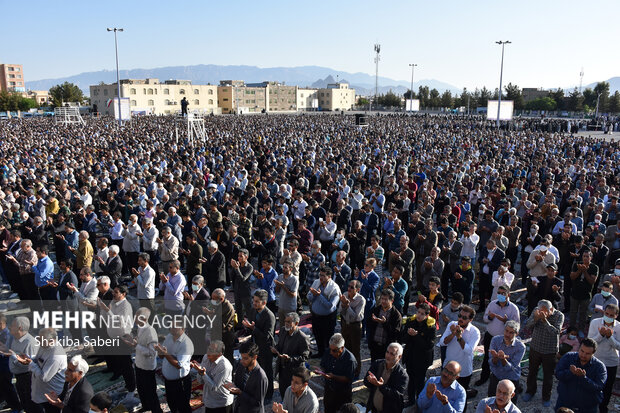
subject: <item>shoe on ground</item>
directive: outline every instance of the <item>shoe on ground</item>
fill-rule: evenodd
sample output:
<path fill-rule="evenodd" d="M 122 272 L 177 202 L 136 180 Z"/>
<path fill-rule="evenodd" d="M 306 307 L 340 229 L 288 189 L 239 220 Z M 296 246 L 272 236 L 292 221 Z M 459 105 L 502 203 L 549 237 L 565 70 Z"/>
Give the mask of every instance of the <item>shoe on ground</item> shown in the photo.
<path fill-rule="evenodd" d="M 528 393 L 524 393 L 522 397 L 522 400 L 525 402 L 529 402 L 533 397 L 533 395 Z"/>
<path fill-rule="evenodd" d="M 550 400 L 546 400 L 542 402 L 542 405 L 545 407 L 550 407 L 551 405 L 551 404 Z"/>

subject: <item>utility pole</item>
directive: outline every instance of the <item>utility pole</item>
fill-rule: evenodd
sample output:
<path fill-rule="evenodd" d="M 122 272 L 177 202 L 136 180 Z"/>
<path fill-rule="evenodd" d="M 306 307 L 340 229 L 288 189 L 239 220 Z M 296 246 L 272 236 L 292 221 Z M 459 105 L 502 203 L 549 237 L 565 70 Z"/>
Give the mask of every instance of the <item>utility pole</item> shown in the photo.
<path fill-rule="evenodd" d="M 378 91 L 378 72 L 380 57 L 380 51 L 381 47 L 378 43 L 374 45 L 374 50 L 376 54 L 375 60 L 376 68 L 376 76 L 375 93 L 374 100 L 377 101 Z"/>
<path fill-rule="evenodd" d="M 500 110 L 501 106 L 502 86 L 503 71 L 504 51 L 504 45 L 512 43 L 509 41 L 497 41 L 496 43 L 502 46 L 502 55 L 501 59 L 500 76 L 500 80 L 498 98 L 497 120 L 496 123 L 497 128 L 499 131 L 500 123 Z"/>
<path fill-rule="evenodd" d="M 118 107 L 118 116 L 119 116 L 118 120 L 119 128 L 122 126 L 121 105 L 121 90 L 120 83 L 119 68 L 118 53 L 117 36 L 117 32 L 123 32 L 124 28 L 119 28 L 113 27 L 115 28 L 107 28 L 108 33 L 114 31 L 115 47 L 116 63 L 117 85 Z"/>
<path fill-rule="evenodd" d="M 582 66 L 580 73 L 580 77 L 579 92 L 581 95 L 582 91 L 582 83 L 584 74 L 583 67 Z"/>
<path fill-rule="evenodd" d="M 411 81 L 411 87 L 410 91 L 411 93 L 410 97 L 411 103 L 411 111 L 413 111 L 413 98 L 414 90 L 413 92 L 414 78 L 414 70 L 417 65 L 418 64 L 410 64 L 408 65 L 412 68 Z"/>

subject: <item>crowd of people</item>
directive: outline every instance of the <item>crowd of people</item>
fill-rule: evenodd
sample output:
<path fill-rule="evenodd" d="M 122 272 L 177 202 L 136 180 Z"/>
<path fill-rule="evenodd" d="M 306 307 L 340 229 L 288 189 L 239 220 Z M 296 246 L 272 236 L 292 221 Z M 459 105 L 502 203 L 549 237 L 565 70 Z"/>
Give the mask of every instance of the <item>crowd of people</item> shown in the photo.
<path fill-rule="evenodd" d="M 487 395 L 473 409 L 480 413 L 519 412 L 519 401 L 531 401 L 540 390 L 542 407 L 551 407 L 553 386 L 557 385 L 556 411 L 607 412 L 619 362 L 620 330 L 618 301 L 620 297 L 619 142 L 552 131 L 536 120 L 521 121 L 518 128 L 497 129 L 479 116 L 371 116 L 367 127 L 355 126 L 352 117 L 339 115 L 260 115 L 254 116 L 214 116 L 205 121 L 208 139 L 204 145 L 176 136 L 173 117 L 137 117 L 118 129 L 112 119 L 90 119 L 85 126 L 55 124 L 47 119 L 17 119 L 0 122 L 0 273 L 7 289 L 25 305 L 94 313 L 99 319 L 117 317 L 125 321 L 102 328 L 34 329 L 28 311 L 16 317 L 0 313 L 0 393 L 9 409 L 31 413 L 109 411 L 111 402 L 105 392 L 94 395 L 85 373 L 101 355 L 114 380 L 122 377 L 130 399 L 136 393 L 144 411 L 162 412 L 156 378 L 163 376 L 166 403 L 171 412 L 191 412 L 192 378 L 202 381 L 204 412 L 317 413 L 321 402 L 325 412 L 352 412 L 353 384 L 360 378 L 368 389 L 367 411 L 381 413 L 415 407 L 418 412 L 464 412 L 480 390 Z M 215 317 L 209 329 L 174 323 L 163 331 L 156 326 L 159 314 Z M 58 344 L 60 337 L 116 339 L 114 347 L 87 342 L 69 349 Z M 474 357 L 478 348 L 485 349 L 480 374 L 474 371 Z M 441 363 L 440 375 L 430 376 L 437 350 Z M 311 377 L 320 377 L 320 392 L 309 387 Z M 511 301 L 517 290 L 527 291 L 520 301 Z M 370 367 L 362 369 L 366 348 L 370 356 Z M 525 387 L 520 381 L 524 365 L 528 367 Z M 542 387 L 536 377 L 542 365 Z M 273 395 L 276 382 L 281 401 Z"/>

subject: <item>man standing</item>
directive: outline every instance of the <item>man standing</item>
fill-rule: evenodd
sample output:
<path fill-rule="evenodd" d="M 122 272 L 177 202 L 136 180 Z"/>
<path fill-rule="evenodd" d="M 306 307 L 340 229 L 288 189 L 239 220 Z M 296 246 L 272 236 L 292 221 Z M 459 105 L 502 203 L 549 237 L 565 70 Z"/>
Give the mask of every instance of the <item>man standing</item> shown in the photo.
<path fill-rule="evenodd" d="M 159 244 L 158 249 L 159 253 L 159 257 L 161 261 L 162 268 L 164 271 L 173 260 L 178 260 L 179 256 L 179 240 L 173 235 L 170 226 L 165 226 L 161 231 L 162 237 L 155 240 Z"/>
<path fill-rule="evenodd" d="M 319 271 L 319 279 L 315 280 L 310 287 L 307 296 L 310 305 L 310 309 L 312 316 L 312 330 L 315 336 L 317 347 L 317 353 L 311 357 L 316 358 L 323 357 L 324 352 L 328 345 L 329 338 L 333 335 L 335 328 L 337 316 L 337 310 L 340 294 L 340 290 L 337 284 L 331 279 L 332 271 L 329 267 L 322 265 Z"/>
<path fill-rule="evenodd" d="M 440 346 L 446 346 L 446 364 L 444 364 L 444 369 L 452 361 L 458 362 L 458 381 L 465 390 L 469 390 L 469 386 L 473 370 L 473 362 L 474 350 L 480 339 L 480 330 L 471 323 L 475 316 L 476 312 L 471 306 L 462 305 L 457 321 L 449 323 L 438 344 Z M 476 395 L 472 394 L 472 397 Z"/>
<path fill-rule="evenodd" d="M 521 369 L 520 365 L 525 351 L 525 345 L 517 336 L 519 332 L 519 322 L 512 320 L 508 320 L 505 324 L 503 334 L 492 338 L 489 348 L 489 359 L 491 375 L 488 390 L 488 398 L 493 395 L 500 381 L 505 380 L 510 380 L 517 388 L 521 374 Z"/>
<path fill-rule="evenodd" d="M 373 413 L 394 412 L 402 412 L 404 405 L 405 396 L 407 392 L 408 376 L 406 370 L 399 362 L 402 357 L 403 347 L 398 343 L 393 343 L 388 345 L 385 355 L 385 359 L 376 360 L 372 363 L 364 379 L 364 383 L 370 392 L 367 404 Z"/>
<path fill-rule="evenodd" d="M 278 320 L 282 330 L 285 326 L 285 322 L 286 314 L 297 311 L 297 294 L 299 286 L 299 279 L 292 274 L 292 263 L 289 261 L 285 261 L 282 265 L 282 274 L 278 278 L 274 280 L 275 286 L 275 292 L 279 294 L 278 309 Z"/>
<path fill-rule="evenodd" d="M 22 355 L 33 355 L 38 353 L 38 345 L 36 340 L 33 336 L 29 334 L 30 320 L 26 317 L 20 316 L 13 319 L 9 329 L 12 339 L 8 348 L 9 360 L 9 368 L 16 380 L 15 386 L 22 406 L 26 413 L 34 413 L 39 410 L 34 406 L 31 397 L 31 373 L 29 370 L 28 365 L 22 357 Z"/>
<path fill-rule="evenodd" d="M 170 328 L 170 332 L 166 337 L 162 345 L 158 344 L 154 346 L 160 356 L 164 359 L 162 365 L 162 371 L 165 381 L 165 388 L 168 405 L 172 413 L 191 413 L 190 402 L 192 383 L 190 372 L 190 361 L 194 350 L 192 342 L 184 332 L 184 328 L 175 326 Z"/>
<path fill-rule="evenodd" d="M 343 404 L 352 402 L 352 384 L 356 368 L 356 362 L 353 354 L 344 347 L 344 339 L 341 334 L 337 333 L 332 336 L 329 340 L 329 353 L 325 353 L 321 361 L 321 365 L 322 371 L 318 369 L 314 371 L 325 378 L 324 390 L 324 401 L 325 413 L 336 413 Z"/>
<path fill-rule="evenodd" d="M 484 384 L 489 378 L 490 374 L 489 361 L 489 347 L 492 339 L 497 336 L 503 336 L 506 322 L 510 320 L 520 322 L 520 316 L 518 307 L 509 300 L 510 292 L 507 286 L 498 287 L 497 300 L 490 302 L 484 314 L 483 321 L 488 324 L 483 340 L 485 353 L 482 365 L 482 369 L 480 379 L 474 384 L 477 386 Z"/>
<path fill-rule="evenodd" d="M 479 288 L 480 306 L 478 311 L 484 311 L 486 307 L 486 301 L 487 297 L 490 298 L 492 291 L 492 274 L 497 271 L 504 257 L 504 252 L 496 246 L 494 239 L 488 239 L 485 246 L 481 248 L 480 255 L 478 259 L 480 266 L 480 275 Z"/>
<path fill-rule="evenodd" d="M 490 396 L 480 401 L 477 406 L 476 413 L 486 413 L 495 411 L 499 411 L 507 413 L 521 413 L 520 411 L 511 401 L 515 395 L 515 386 L 513 382 L 509 380 L 502 380 L 497 385 L 493 392 L 495 397 Z"/>
<path fill-rule="evenodd" d="M 460 364 L 456 361 L 450 361 L 442 368 L 440 376 L 436 376 L 429 378 L 417 401 L 420 413 L 430 413 L 441 412 L 462 413 L 466 406 L 466 391 L 458 381 L 461 368 Z"/>
<path fill-rule="evenodd" d="M 571 325 L 577 327 L 582 337 L 586 327 L 588 307 L 592 297 L 592 289 L 598 279 L 599 269 L 596 265 L 592 263 L 592 253 L 589 251 L 584 251 L 582 255 L 582 262 L 575 261 L 570 276 L 572 284 L 570 300 L 570 321 Z"/>
<path fill-rule="evenodd" d="M 169 274 L 160 273 L 160 280 L 159 289 L 164 291 L 164 307 L 167 312 L 173 314 L 181 314 L 185 307 L 183 301 L 183 292 L 186 286 L 186 279 L 180 270 L 180 263 L 178 260 L 174 260 L 168 263 Z"/>
<path fill-rule="evenodd" d="M 387 350 L 388 344 L 398 341 L 402 319 L 401 315 L 393 305 L 394 299 L 394 291 L 386 289 L 381 292 L 380 305 L 374 308 L 368 321 L 368 335 L 367 337 L 368 345 L 371 355 L 371 361 L 375 361 L 381 358 Z"/>
<path fill-rule="evenodd" d="M 234 395 L 225 388 L 223 384 L 232 382 L 232 376 L 233 368 L 231 363 L 223 356 L 224 350 L 224 343 L 219 340 L 214 340 L 210 344 L 206 354 L 199 365 L 195 360 L 192 360 L 191 365 L 198 373 L 204 383 L 203 390 L 203 403 L 205 407 L 205 413 L 232 413 L 232 407 L 234 399 Z"/>
<path fill-rule="evenodd" d="M 239 319 L 241 320 L 247 316 L 251 310 L 252 302 L 250 278 L 253 273 L 253 267 L 248 260 L 249 253 L 247 249 L 239 249 L 237 260 L 231 259 L 230 265 L 233 276 L 235 309 Z"/>
<path fill-rule="evenodd" d="M 231 393 L 237 396 L 233 402 L 233 413 L 264 413 L 264 401 L 268 386 L 268 380 L 266 374 L 258 363 L 259 347 L 251 341 L 247 341 L 240 345 L 239 351 L 241 355 L 241 359 L 234 372 L 233 378 L 233 382 L 224 385 Z"/>
<path fill-rule="evenodd" d="M 532 331 L 532 339 L 530 343 L 529 364 L 529 370 L 527 380 L 527 387 L 526 392 L 523 396 L 523 400 L 526 402 L 532 399 L 537 389 L 537 381 L 538 369 L 542 363 L 543 369 L 543 379 L 542 394 L 543 406 L 549 407 L 553 382 L 553 373 L 556 363 L 556 356 L 558 349 L 559 337 L 564 320 L 564 315 L 559 310 L 555 309 L 550 301 L 545 300 L 541 300 L 537 308 L 526 322 L 526 327 Z"/>
<path fill-rule="evenodd" d="M 555 370 L 555 375 L 559 382 L 557 390 L 558 396 L 555 408 L 566 407 L 585 413 L 596 413 L 599 405 L 603 399 L 603 390 L 607 376 L 605 364 L 594 356 L 597 346 L 595 341 L 590 338 L 586 338 L 582 341 L 578 352 L 568 352 L 560 360 Z"/>
<path fill-rule="evenodd" d="M 86 231 L 80 231 L 78 237 L 78 247 L 76 253 L 76 259 L 75 264 L 78 271 L 85 267 L 91 267 L 93 259 L 94 251 L 93 247 L 89 240 L 89 233 Z"/>
<path fill-rule="evenodd" d="M 364 309 L 366 301 L 359 293 L 361 285 L 359 281 L 355 280 L 350 280 L 348 286 L 347 293 L 340 296 L 339 310 L 341 323 L 341 332 L 345 342 L 345 346 L 355 357 L 357 364 L 355 377 L 359 376 L 361 365 L 360 344 L 362 333 L 362 321 L 364 317 Z"/>
<path fill-rule="evenodd" d="M 562 292 L 563 282 L 560 278 L 556 277 L 558 270 L 557 264 L 551 263 L 546 266 L 546 277 L 533 277 L 528 284 L 527 303 L 528 301 L 528 314 L 531 314 L 539 301 L 544 299 L 550 301 L 556 307 L 557 307 L 562 297 Z"/>
<path fill-rule="evenodd" d="M 39 340 L 40 346 L 35 358 L 31 360 L 30 355 L 17 355 L 17 360 L 23 364 L 27 364 L 32 377 L 31 388 L 31 400 L 39 406 L 35 406 L 35 411 L 40 412 L 45 409 L 48 413 L 53 412 L 58 410 L 50 404 L 45 395 L 55 391 L 58 394 L 62 391 L 65 380 L 65 370 L 67 367 L 67 358 L 65 350 L 57 342 L 57 334 L 55 330 L 50 328 L 44 328 L 39 331 Z"/>
<path fill-rule="evenodd" d="M 217 242 L 211 241 L 208 245 L 208 255 L 201 259 L 203 266 L 203 273 L 206 274 L 206 283 L 208 291 L 211 293 L 217 288 L 225 288 L 226 284 L 226 275 L 225 271 L 226 263 L 224 254 L 219 249 Z"/>
<path fill-rule="evenodd" d="M 267 306 L 268 296 L 267 291 L 259 289 L 254 293 L 253 302 L 254 311 L 251 323 L 247 318 L 243 320 L 243 324 L 251 333 L 253 342 L 258 346 L 259 351 L 258 360 L 268 379 L 268 389 L 265 397 L 271 400 L 273 392 L 273 355 L 271 349 L 274 345 L 275 323 L 275 316 Z"/>
<path fill-rule="evenodd" d="M 278 375 L 279 389 L 281 395 L 284 400 L 287 384 L 291 383 L 293 375 L 293 371 L 303 366 L 309 355 L 309 338 L 298 328 L 299 320 L 299 315 L 295 312 L 290 312 L 285 316 L 284 327 L 280 329 L 278 343 L 271 350 L 273 354 L 277 357 L 276 364 L 276 371 Z"/>
<path fill-rule="evenodd" d="M 140 301 L 140 306 L 148 308 L 151 312 L 155 312 L 155 304 L 154 300 L 155 296 L 155 270 L 150 265 L 151 256 L 146 252 L 138 254 L 138 268 L 131 268 L 131 271 L 136 280 L 137 290 L 137 297 Z"/>
<path fill-rule="evenodd" d="M 608 412 L 608 407 L 617 371 L 619 359 L 620 339 L 620 322 L 616 321 L 619 311 L 618 305 L 613 304 L 608 304 L 605 308 L 603 317 L 592 320 L 590 324 L 588 337 L 594 340 L 598 344 L 594 356 L 603 362 L 606 368 L 607 377 L 603 391 L 603 399 L 599 406 L 599 412 L 604 413 Z"/>

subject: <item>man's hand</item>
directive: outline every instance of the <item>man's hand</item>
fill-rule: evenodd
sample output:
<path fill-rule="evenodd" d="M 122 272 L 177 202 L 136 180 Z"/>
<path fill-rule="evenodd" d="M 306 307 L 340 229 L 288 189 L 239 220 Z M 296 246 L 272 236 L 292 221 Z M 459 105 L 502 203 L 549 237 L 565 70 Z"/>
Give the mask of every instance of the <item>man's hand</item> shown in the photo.
<path fill-rule="evenodd" d="M 227 383 L 223 384 L 224 389 L 225 388 L 232 394 L 238 395 L 242 393 L 241 389 L 237 388 L 233 383 Z"/>
<path fill-rule="evenodd" d="M 160 276 L 160 280 L 165 284 L 168 283 L 169 279 L 168 275 L 167 277 L 162 271 L 159 276 Z"/>
<path fill-rule="evenodd" d="M 560 288 L 560 286 L 558 285 L 552 285 L 552 289 L 554 292 L 558 292 Z"/>
<path fill-rule="evenodd" d="M 318 290 L 317 290 L 313 288 L 310 288 L 309 290 L 315 297 L 321 294 L 320 293 Z"/>
<path fill-rule="evenodd" d="M 284 409 L 282 404 L 281 403 L 273 402 L 272 407 L 272 412 L 275 413 L 288 413 L 288 411 Z"/>
<path fill-rule="evenodd" d="M 487 317 L 491 320 L 492 320 L 497 316 L 494 313 L 490 312 L 487 315 Z"/>
<path fill-rule="evenodd" d="M 384 382 L 383 378 L 377 379 L 377 378 L 373 373 L 369 371 L 368 374 L 368 381 L 373 385 L 377 387 L 383 386 Z"/>
<path fill-rule="evenodd" d="M 430 383 L 427 385 L 426 394 L 426 395 L 428 399 L 432 399 L 433 396 L 436 392 L 437 391 L 436 386 L 434 383 Z"/>
<path fill-rule="evenodd" d="M 131 268 L 132 275 L 135 277 L 139 275 L 139 272 L 137 268 Z"/>
<path fill-rule="evenodd" d="M 435 395 L 437 398 L 442 404 L 442 405 L 446 405 L 448 402 L 448 397 L 442 393 L 438 390 L 436 390 Z"/>
<path fill-rule="evenodd" d="M 197 371 L 199 375 L 204 376 L 206 373 L 206 368 L 202 367 L 196 360 L 191 360 L 190 364 L 191 368 L 193 368 Z"/>
<path fill-rule="evenodd" d="M 29 365 L 32 361 L 32 359 L 31 358 L 24 354 L 16 354 L 16 358 L 19 363 L 23 365 Z"/>
<path fill-rule="evenodd" d="M 44 394 L 49 403 L 58 408 L 61 408 L 65 406 L 54 391 L 52 391 L 49 393 Z"/>
<path fill-rule="evenodd" d="M 407 331 L 407 333 L 411 336 L 416 336 L 418 333 L 418 331 L 412 328 L 409 328 Z"/>
<path fill-rule="evenodd" d="M 243 318 L 245 319 L 242 322 L 242 324 L 243 326 L 252 330 L 255 328 L 255 323 L 254 321 L 250 322 L 249 321 L 247 318 Z"/>
<path fill-rule="evenodd" d="M 162 357 L 168 355 L 168 352 L 166 347 L 160 344 L 155 344 L 154 347 L 158 354 L 158 355 Z"/>

